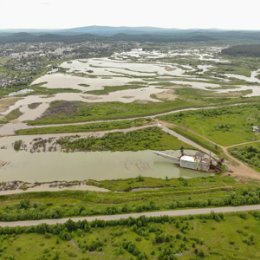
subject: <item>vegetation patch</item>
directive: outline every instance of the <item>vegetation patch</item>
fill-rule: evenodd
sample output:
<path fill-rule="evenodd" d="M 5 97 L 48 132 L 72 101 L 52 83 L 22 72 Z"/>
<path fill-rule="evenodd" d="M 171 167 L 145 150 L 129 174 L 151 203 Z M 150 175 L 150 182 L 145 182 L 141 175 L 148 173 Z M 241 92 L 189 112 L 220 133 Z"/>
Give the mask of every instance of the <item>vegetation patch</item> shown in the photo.
<path fill-rule="evenodd" d="M 176 192 L 179 191 L 190 190 L 213 189 L 219 187 L 228 187 L 240 185 L 239 183 L 235 181 L 232 177 L 222 176 L 217 176 L 205 177 L 186 179 L 181 178 L 177 179 L 176 178 L 168 179 L 170 178 L 163 179 L 139 176 L 135 178 L 126 179 L 106 180 L 97 181 L 91 180 L 86 181 L 88 184 L 108 189 L 112 191 L 122 192 L 135 191 L 135 190 L 140 191 L 145 191 L 145 188 L 167 188 L 172 187 Z"/>
<path fill-rule="evenodd" d="M 193 259 L 206 259 L 210 260 L 227 259 L 233 260 L 240 259 L 258 259 L 260 256 L 259 249 L 260 230 L 259 221 L 260 217 L 258 212 L 250 213 L 225 214 L 213 214 L 200 216 L 182 217 L 173 218 L 169 217 L 148 218 L 144 217 L 109 222 L 99 221 L 90 222 L 82 221 L 76 223 L 70 220 L 63 224 L 51 226 L 41 225 L 34 227 L 0 228 L 0 257 L 4 260 L 10 259 L 21 260 L 25 259 L 29 260 L 42 259 L 60 259 L 67 260 L 71 259 L 90 260 L 105 259 L 112 260 L 117 259 L 121 260 L 130 259 L 143 260 L 147 259 L 164 260 L 171 260 L 180 259 L 184 260 Z"/>
<path fill-rule="evenodd" d="M 147 87 L 144 85 L 125 85 L 123 86 L 107 86 L 103 88 L 105 89 L 99 90 L 95 90 L 87 91 L 88 94 L 101 95 L 106 95 L 112 92 L 114 92 L 122 90 L 135 89 Z"/>
<path fill-rule="evenodd" d="M 244 45 L 240 45 L 232 46 L 228 48 L 222 50 L 222 53 L 228 55 L 235 56 L 256 57 L 260 57 L 260 44 L 246 44 Z"/>
<path fill-rule="evenodd" d="M 189 208 L 215 207 L 220 206 L 234 206 L 260 203 L 260 190 L 258 182 L 242 183 L 236 181 L 230 177 L 220 177 L 220 176 L 191 179 L 166 179 L 164 180 L 149 178 L 140 177 L 125 180 L 103 181 L 99 182 L 93 181 L 89 183 L 104 187 L 112 190 L 113 192 L 68 191 L 54 192 L 39 192 L 0 196 L 0 221 L 9 221 L 35 219 L 56 218 L 78 216 L 114 214 L 172 209 Z M 137 192 L 132 190 L 139 187 Z M 150 187 L 155 189 L 144 189 Z"/>
<path fill-rule="evenodd" d="M 27 106 L 31 109 L 35 109 L 42 103 L 34 102 L 36 103 L 32 103 Z"/>
<path fill-rule="evenodd" d="M 87 138 L 62 137 L 56 141 L 65 150 L 76 151 L 131 151 L 154 150 L 176 150 L 183 146 L 185 148 L 192 148 L 192 147 L 174 137 L 169 134 L 165 133 L 158 128 L 154 127 L 125 133 L 119 132 L 106 134 L 106 135 L 100 138 L 91 137 Z"/>
<path fill-rule="evenodd" d="M 17 136 L 18 135 L 31 135 L 40 134 L 59 133 L 70 133 L 85 132 L 98 131 L 102 131 L 116 129 L 122 129 L 126 128 L 142 126 L 143 125 L 148 124 L 152 121 L 148 119 L 137 119 L 135 120 L 127 120 L 121 121 L 93 123 L 78 125 L 60 126 L 50 127 L 34 128 L 24 129 L 16 131 Z"/>
<path fill-rule="evenodd" d="M 160 112 L 164 112 L 173 110 L 177 109 L 181 107 L 187 107 L 191 106 L 191 103 L 185 101 L 177 100 L 174 102 L 160 102 L 156 103 L 152 102 L 144 103 L 139 102 L 127 103 L 116 102 L 100 103 L 73 102 L 65 101 L 58 101 L 52 102 L 46 112 L 38 119 L 33 121 L 29 121 L 29 124 L 34 125 L 45 124 L 68 123 L 80 122 L 87 121 L 96 120 L 100 120 L 124 118 L 128 118 L 137 116 L 139 117 L 152 115 Z"/>
<path fill-rule="evenodd" d="M 238 146 L 230 149 L 231 154 L 240 160 L 245 162 L 260 172 L 260 142 L 256 143 L 253 143 L 249 145 Z"/>
<path fill-rule="evenodd" d="M 223 151 L 217 144 L 212 143 L 207 140 L 206 140 L 202 137 L 191 132 L 181 127 L 177 127 L 177 126 L 173 128 L 174 131 L 191 140 L 212 152 L 219 156 L 224 156 Z"/>
<path fill-rule="evenodd" d="M 7 120 L 10 121 L 14 120 L 21 116 L 23 114 L 21 113 L 19 108 L 18 108 L 14 110 L 9 113 L 6 117 Z"/>
<path fill-rule="evenodd" d="M 79 85 L 80 86 L 87 87 L 91 86 L 88 84 L 81 83 L 77 85 Z"/>
<path fill-rule="evenodd" d="M 60 93 L 78 93 L 82 92 L 81 90 L 70 88 L 49 88 L 43 87 L 40 85 L 33 85 L 35 86 L 31 86 L 31 90 L 32 88 L 34 91 L 26 95 L 52 95 Z"/>
<path fill-rule="evenodd" d="M 193 130 L 199 134 L 208 138 L 214 142 L 221 145 L 227 146 L 260 139 L 260 134 L 255 134 L 252 130 L 252 125 L 260 125 L 260 107 L 258 104 L 252 105 L 245 105 L 213 109 L 184 112 L 179 113 L 165 116 L 160 119 L 170 122 L 182 127 L 184 127 Z"/>
<path fill-rule="evenodd" d="M 16 102 L 20 99 L 16 97 L 10 97 L 6 98 L 0 98 L 0 112 L 4 112 L 6 110 L 12 105 L 16 103 Z M 0 88 L 0 92 L 1 90 L 3 88 Z"/>
<path fill-rule="evenodd" d="M 18 151 L 22 148 L 23 142 L 22 140 L 18 140 L 14 142 L 14 150 L 17 151 Z"/>

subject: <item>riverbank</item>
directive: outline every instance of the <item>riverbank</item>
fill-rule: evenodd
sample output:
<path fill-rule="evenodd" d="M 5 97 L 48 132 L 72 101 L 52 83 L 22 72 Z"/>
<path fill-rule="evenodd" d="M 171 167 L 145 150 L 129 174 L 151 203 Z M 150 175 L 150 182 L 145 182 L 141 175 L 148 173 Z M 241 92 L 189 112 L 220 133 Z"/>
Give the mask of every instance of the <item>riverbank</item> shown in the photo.
<path fill-rule="evenodd" d="M 74 181 L 70 182 L 62 181 L 58 181 L 42 183 L 37 182 L 35 183 L 31 183 L 19 181 L 14 181 L 12 182 L 0 183 L 0 196 L 3 195 L 10 195 L 27 193 L 34 192 L 53 192 L 66 191 L 66 190 L 70 191 L 74 190 L 81 191 L 104 192 L 108 192 L 109 190 L 107 189 L 91 185 L 87 185 L 85 181 Z"/>

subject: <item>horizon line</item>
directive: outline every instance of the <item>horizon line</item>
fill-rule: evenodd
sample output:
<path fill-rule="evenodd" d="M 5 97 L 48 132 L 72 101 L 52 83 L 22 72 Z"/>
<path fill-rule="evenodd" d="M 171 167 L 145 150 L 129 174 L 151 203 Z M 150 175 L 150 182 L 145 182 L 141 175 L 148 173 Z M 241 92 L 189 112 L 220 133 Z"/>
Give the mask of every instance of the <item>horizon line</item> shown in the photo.
<path fill-rule="evenodd" d="M 186 28 L 176 27 L 161 27 L 145 25 L 146 26 L 135 26 L 121 25 L 117 26 L 111 25 L 81 25 L 83 26 L 65 27 L 57 27 L 53 28 L 39 27 L 32 28 L 34 27 L 7 28 L 0 28 L 0 31 L 24 31 L 28 30 L 43 31 L 47 30 L 47 31 L 68 30 L 91 27 L 98 27 L 119 28 L 137 28 L 135 29 L 141 28 L 145 28 L 150 29 L 148 28 L 167 30 L 205 30 L 226 31 L 260 31 L 260 27 L 259 29 L 252 29 L 246 28 L 248 29 L 242 28 L 223 28 L 213 27 L 209 28 L 199 27 L 190 27 Z"/>

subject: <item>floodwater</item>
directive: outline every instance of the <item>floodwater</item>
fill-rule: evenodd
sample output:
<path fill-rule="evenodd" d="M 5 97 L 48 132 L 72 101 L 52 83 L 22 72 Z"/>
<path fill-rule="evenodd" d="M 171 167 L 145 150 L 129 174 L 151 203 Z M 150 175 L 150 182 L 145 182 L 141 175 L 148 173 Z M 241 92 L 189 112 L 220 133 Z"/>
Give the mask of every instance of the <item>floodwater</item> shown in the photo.
<path fill-rule="evenodd" d="M 221 86 L 220 84 L 216 84 L 203 82 L 183 81 L 184 80 L 175 80 L 170 82 L 172 82 L 172 83 L 190 87 L 197 89 L 205 90 L 209 90 L 213 91 L 218 94 L 231 93 L 233 92 L 250 91 L 250 93 L 243 96 L 245 97 L 249 97 L 260 96 L 260 86 L 245 86 L 241 85 L 235 86 L 228 88 L 222 88 L 221 90 Z"/>
<path fill-rule="evenodd" d="M 203 74 L 208 71 L 210 71 L 208 70 L 214 67 L 211 65 L 198 65 L 197 68 L 202 71 L 196 73 L 201 74 Z"/>
<path fill-rule="evenodd" d="M 245 97 L 249 97 L 260 96 L 260 86 L 237 86 L 233 89 L 221 89 L 217 90 L 217 93 L 230 93 L 240 91 L 247 91 L 252 92 L 243 96 Z"/>
<path fill-rule="evenodd" d="M 19 181 L 34 182 L 67 181 L 93 179 L 97 180 L 110 179 L 119 179 L 132 178 L 141 175 L 145 177 L 167 178 L 189 178 L 205 176 L 209 176 L 209 173 L 203 173 L 181 168 L 175 165 L 170 161 L 155 155 L 153 151 L 125 152 L 83 152 L 65 153 L 61 152 L 31 153 L 22 151 L 16 152 L 13 150 L 8 149 L 6 150 L 0 150 L 0 156 L 2 160 L 9 162 L 6 166 L 0 168 L 0 182 L 19 180 Z"/>
<path fill-rule="evenodd" d="M 60 100 L 69 101 L 80 101 L 88 103 L 107 102 L 116 102 L 129 103 L 137 101 L 146 102 L 161 102 L 155 96 L 161 93 L 164 95 L 167 88 L 161 83 L 172 83 L 180 85 L 180 87 L 188 87 L 205 90 L 210 90 L 217 94 L 232 93 L 236 94 L 240 91 L 249 91 L 243 95 L 246 97 L 260 96 L 260 81 L 257 77 L 260 70 L 252 71 L 251 76 L 247 77 L 240 75 L 224 74 L 222 79 L 210 74 L 205 77 L 204 73 L 209 71 L 214 67 L 217 62 L 225 62 L 217 58 L 221 48 L 209 48 L 207 49 L 173 50 L 163 53 L 156 51 L 145 51 L 141 49 L 135 49 L 129 52 L 116 53 L 110 57 L 106 58 L 78 59 L 63 63 L 59 66 L 67 71 L 64 73 L 58 73 L 56 69 L 52 69 L 45 75 L 36 80 L 31 84 L 37 84 L 42 83 L 42 86 L 48 88 L 63 88 L 76 89 L 80 91 L 79 93 L 59 93 L 52 95 L 34 95 L 23 97 L 5 111 L 0 114 L 0 116 L 5 116 L 13 110 L 20 109 L 22 115 L 13 122 L 1 127 L 0 135 L 5 135 L 14 132 L 14 129 L 19 129 L 22 123 L 28 120 L 34 120 L 40 117 L 48 109 L 51 102 Z M 188 64 L 181 64 L 169 63 L 159 60 L 159 58 L 171 57 L 176 58 L 181 55 L 201 60 L 202 64 L 195 66 Z M 110 92 L 109 94 L 97 95 L 87 92 L 94 90 L 101 90 L 105 87 L 120 86 L 127 86 L 128 84 L 139 87 L 135 89 L 131 88 Z M 226 87 L 224 82 L 230 82 L 234 78 L 243 79 L 249 83 L 255 82 L 254 87 L 246 84 Z M 37 107 L 31 109 L 29 105 L 36 102 L 41 104 Z M 15 92 L 10 95 L 19 95 L 24 94 L 24 92 Z M 208 81 L 214 79 L 215 84 Z M 187 74 L 187 72 L 193 72 L 193 74 Z M 168 88 L 172 91 L 172 85 Z M 29 88 L 23 91 L 31 91 Z M 197 68 L 202 71 L 196 72 Z"/>
<path fill-rule="evenodd" d="M 151 95 L 156 94 L 163 92 L 163 90 L 156 86 L 148 86 L 143 88 L 133 89 L 129 89 L 112 92 L 106 95 L 94 95 L 83 93 L 61 93 L 50 96 L 27 96 L 17 102 L 13 105 L 8 108 L 2 115 L 6 115 L 12 111 L 18 108 L 23 114 L 17 120 L 17 122 L 22 122 L 28 120 L 34 120 L 41 116 L 48 108 L 51 102 L 63 100 L 66 101 L 79 101 L 91 103 L 102 102 L 113 102 L 115 101 L 125 103 L 129 103 L 133 102 L 137 100 L 143 101 L 160 102 L 160 101 L 151 97 Z M 29 105 L 33 103 L 41 103 L 37 108 L 29 108 Z"/>
<path fill-rule="evenodd" d="M 28 88 L 24 89 L 23 89 L 16 92 L 13 92 L 8 95 L 11 97 L 16 96 L 29 94 L 29 93 L 33 92 L 33 90 Z"/>
<path fill-rule="evenodd" d="M 257 76 L 260 71 L 260 70 L 256 70 L 258 71 L 253 71 L 251 72 L 251 76 L 249 77 L 243 75 L 233 74 L 224 74 L 228 77 L 231 78 L 235 78 L 249 82 L 254 83 L 259 83 L 260 85 L 260 79 L 257 78 Z"/>
<path fill-rule="evenodd" d="M 67 74 L 56 73 L 54 74 L 48 74 L 41 77 L 34 81 L 32 84 L 36 84 L 45 83 L 41 86 L 48 88 L 66 88 L 75 89 L 79 90 L 83 92 L 94 90 L 100 90 L 104 89 L 104 86 L 119 86 L 131 83 L 131 82 L 136 81 L 142 83 L 142 80 L 136 80 L 132 78 L 124 77 L 101 78 L 88 78 Z M 90 86 L 80 86 L 80 84 L 85 84 Z"/>
<path fill-rule="evenodd" d="M 192 88 L 205 90 L 212 89 L 220 87 L 220 85 L 211 83 L 201 82 L 186 81 L 182 80 L 175 80 L 170 82 L 173 82 L 171 83 L 178 84 L 188 86 L 192 87 Z"/>

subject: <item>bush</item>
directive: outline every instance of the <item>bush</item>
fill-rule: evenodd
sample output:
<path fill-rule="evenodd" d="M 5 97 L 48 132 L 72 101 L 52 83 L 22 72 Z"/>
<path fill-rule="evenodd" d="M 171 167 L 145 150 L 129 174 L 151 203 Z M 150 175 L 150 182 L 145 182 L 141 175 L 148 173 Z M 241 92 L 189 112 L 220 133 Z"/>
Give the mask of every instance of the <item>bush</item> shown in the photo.
<path fill-rule="evenodd" d="M 19 151 L 21 148 L 23 144 L 23 141 L 22 140 L 18 140 L 16 141 L 15 141 L 13 146 L 15 151 Z"/>

